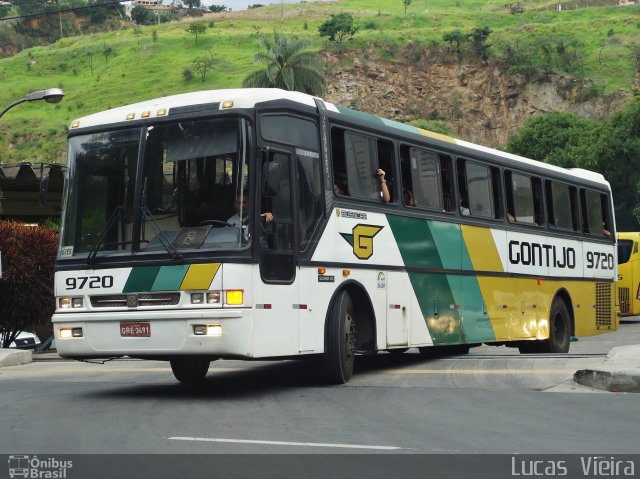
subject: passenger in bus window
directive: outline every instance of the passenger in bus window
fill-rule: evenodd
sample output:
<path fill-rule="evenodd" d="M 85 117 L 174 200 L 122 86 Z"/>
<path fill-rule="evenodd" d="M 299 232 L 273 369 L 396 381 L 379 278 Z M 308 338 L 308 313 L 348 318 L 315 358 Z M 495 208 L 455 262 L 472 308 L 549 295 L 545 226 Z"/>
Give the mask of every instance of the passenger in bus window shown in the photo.
<path fill-rule="evenodd" d="M 349 196 L 347 185 L 347 179 L 345 173 L 334 173 L 334 191 L 336 195 L 345 196 Z"/>
<path fill-rule="evenodd" d="M 602 231 L 603 235 L 607 237 L 607 238 L 611 237 L 611 235 L 610 231 L 606 228 L 606 225 L 603 221 L 602 226 Z"/>
<path fill-rule="evenodd" d="M 416 206 L 415 199 L 413 194 L 411 190 L 407 189 L 406 188 L 403 192 L 403 201 L 406 207 L 407 206 Z"/>
<path fill-rule="evenodd" d="M 391 196 L 386 182 L 385 175 L 385 171 L 381 169 L 377 169 L 376 175 L 379 181 L 380 187 L 380 196 L 381 200 L 385 203 L 390 203 Z"/>
<path fill-rule="evenodd" d="M 459 205 L 460 213 L 464 216 L 470 216 L 470 211 L 468 207 L 466 206 L 466 202 L 463 195 L 460 195 L 459 201 Z"/>

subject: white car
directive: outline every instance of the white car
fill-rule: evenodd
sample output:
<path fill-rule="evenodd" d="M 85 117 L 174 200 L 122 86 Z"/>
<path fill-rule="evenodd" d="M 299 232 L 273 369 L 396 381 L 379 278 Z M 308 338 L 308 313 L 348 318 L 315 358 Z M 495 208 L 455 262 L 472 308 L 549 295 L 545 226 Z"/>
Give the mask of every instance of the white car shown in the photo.
<path fill-rule="evenodd" d="M 22 349 L 35 349 L 42 343 L 36 334 L 24 331 L 21 331 L 16 338 L 11 344 L 10 342 L 9 348 Z M 0 334 L 0 345 L 3 338 Z"/>

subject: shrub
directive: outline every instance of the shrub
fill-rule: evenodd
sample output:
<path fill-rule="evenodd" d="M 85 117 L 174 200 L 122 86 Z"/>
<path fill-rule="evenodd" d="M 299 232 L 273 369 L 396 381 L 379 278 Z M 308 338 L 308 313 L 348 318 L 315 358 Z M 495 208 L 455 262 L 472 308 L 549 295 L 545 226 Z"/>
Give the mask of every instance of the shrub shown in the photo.
<path fill-rule="evenodd" d="M 2 254 L 2 277 L 0 281 L 0 333 L 5 338 L 0 347 L 7 347 L 22 330 L 34 330 L 36 326 L 48 324 L 55 309 L 54 287 L 54 278 L 55 260 L 59 233 L 44 227 L 34 227 L 11 221 L 1 221 L 0 226 L 0 250 Z"/>

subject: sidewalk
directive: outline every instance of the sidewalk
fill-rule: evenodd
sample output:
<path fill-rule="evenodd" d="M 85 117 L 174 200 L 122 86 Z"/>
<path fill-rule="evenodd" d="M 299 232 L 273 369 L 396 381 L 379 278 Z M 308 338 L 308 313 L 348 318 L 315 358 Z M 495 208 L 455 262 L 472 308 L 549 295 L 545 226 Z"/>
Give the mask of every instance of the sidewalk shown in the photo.
<path fill-rule="evenodd" d="M 31 363 L 33 359 L 33 355 L 32 351 L 28 350 L 10 349 L 0 349 L 0 367 L 18 366 L 19 365 Z"/>
<path fill-rule="evenodd" d="M 579 384 L 596 389 L 614 392 L 623 392 L 640 393 L 640 345 L 617 346 L 611 349 L 603 363 L 598 368 L 577 370 L 574 376 L 574 381 Z"/>

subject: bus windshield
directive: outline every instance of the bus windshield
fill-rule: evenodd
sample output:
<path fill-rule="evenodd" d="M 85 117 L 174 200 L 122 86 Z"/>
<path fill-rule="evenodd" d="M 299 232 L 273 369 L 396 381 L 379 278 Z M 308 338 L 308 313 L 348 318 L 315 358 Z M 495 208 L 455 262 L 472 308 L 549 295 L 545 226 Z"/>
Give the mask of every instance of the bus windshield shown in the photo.
<path fill-rule="evenodd" d="M 209 249 L 221 250 L 246 248 L 251 238 L 248 187 L 249 176 L 248 159 L 248 124 L 244 119 L 230 118 L 181 121 L 140 128 L 124 129 L 72 137 L 69 143 L 69 176 L 59 258 L 86 257 L 91 263 L 96 257 L 138 254 L 170 254 L 174 257 Z"/>

